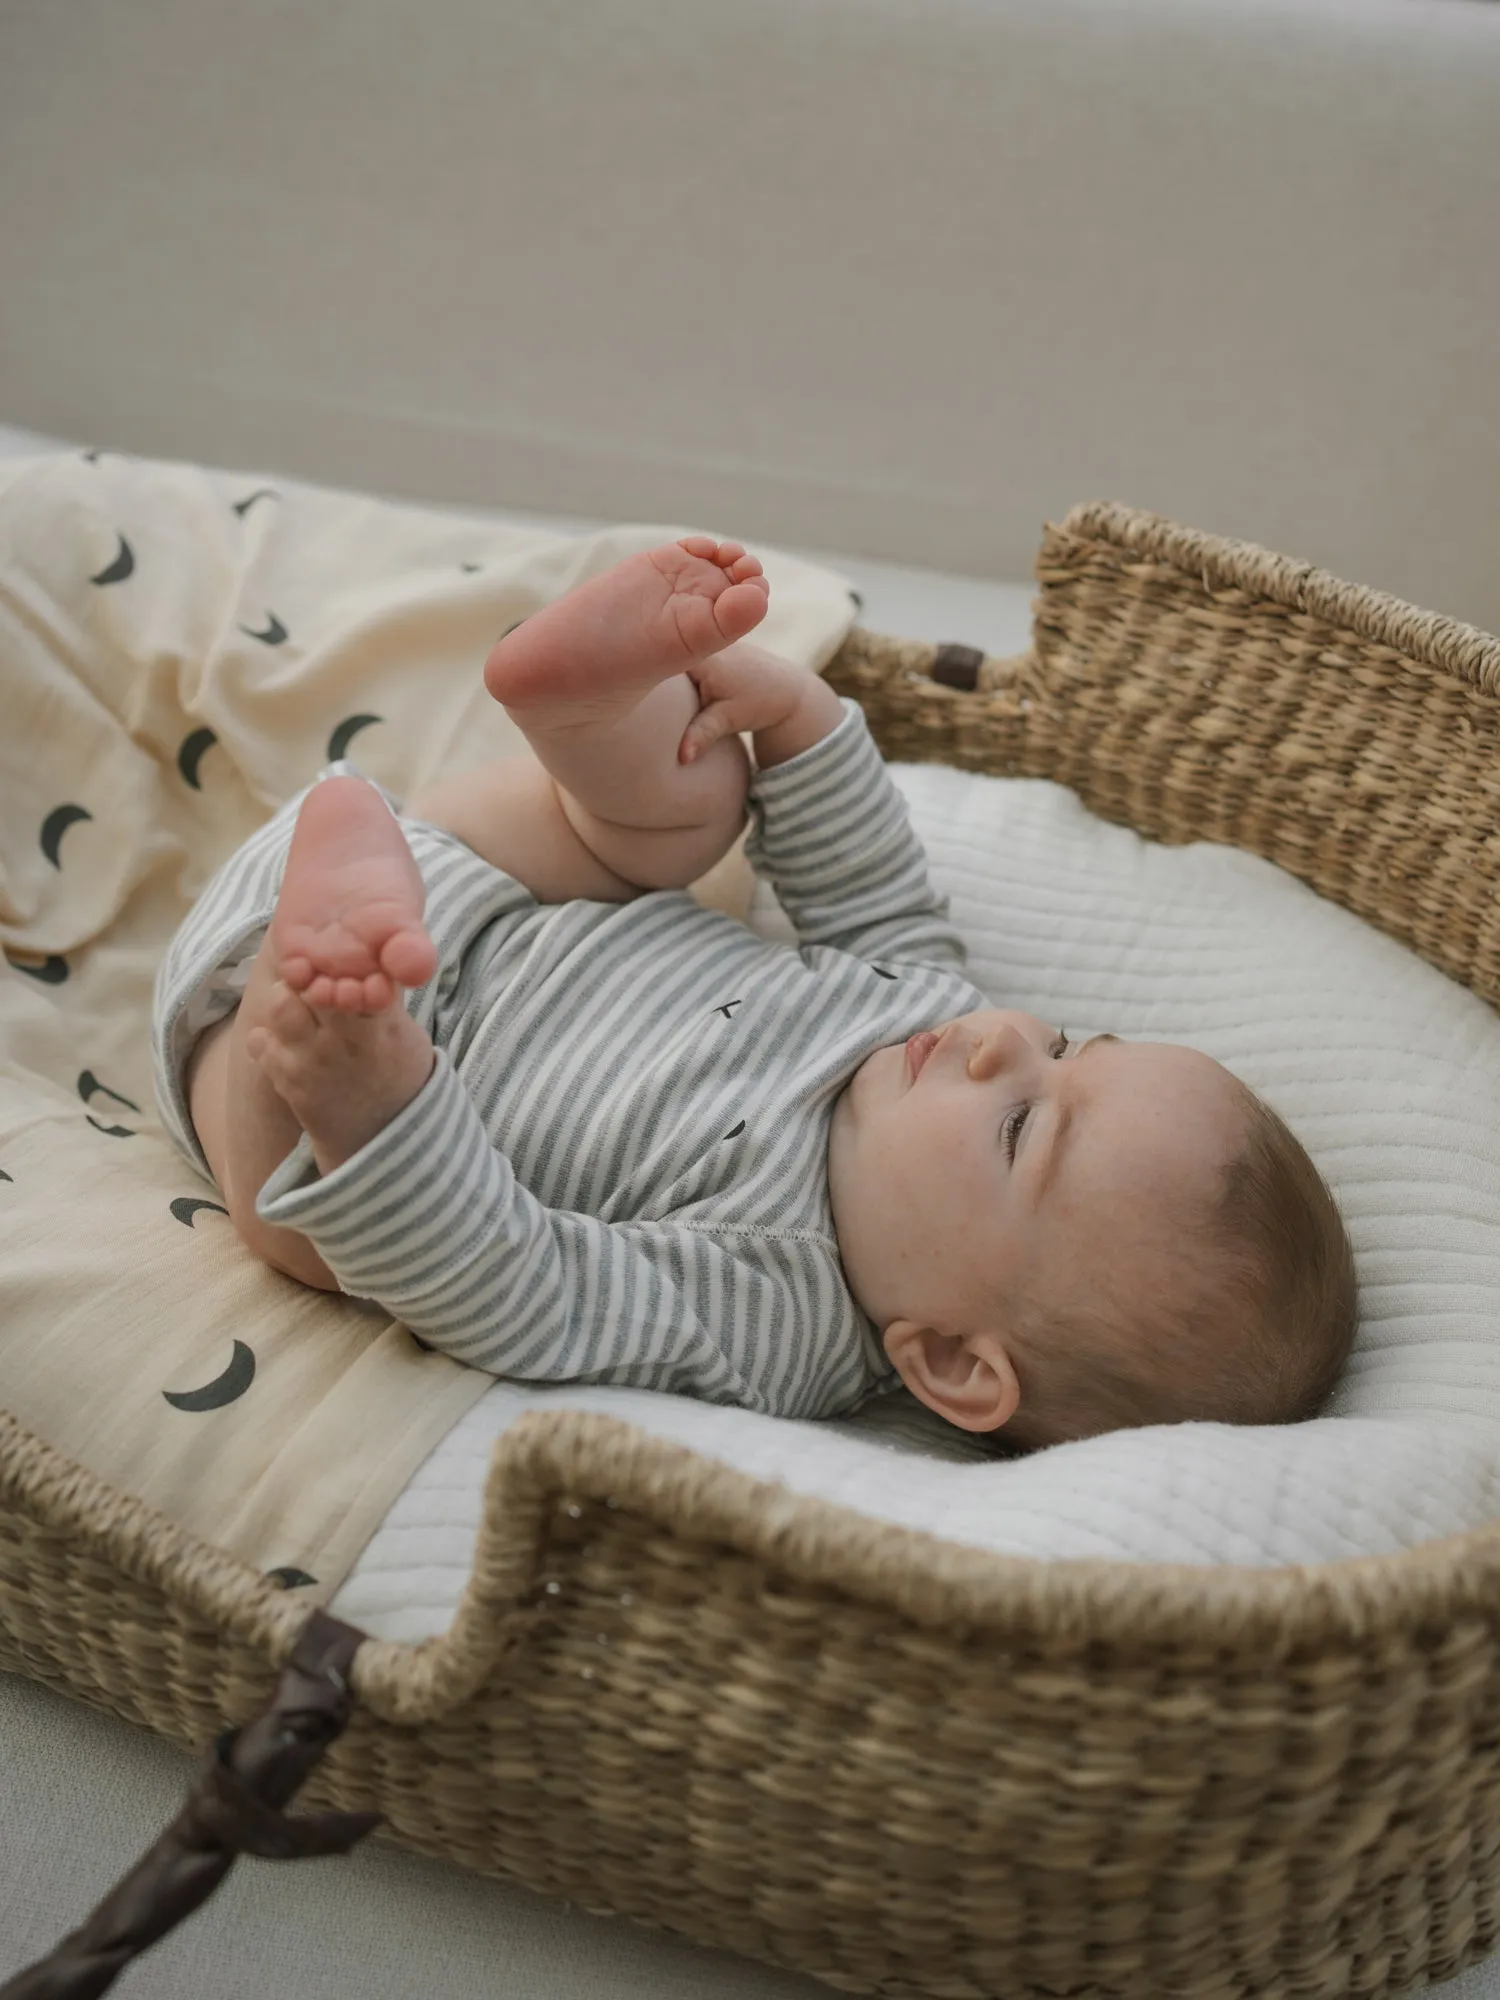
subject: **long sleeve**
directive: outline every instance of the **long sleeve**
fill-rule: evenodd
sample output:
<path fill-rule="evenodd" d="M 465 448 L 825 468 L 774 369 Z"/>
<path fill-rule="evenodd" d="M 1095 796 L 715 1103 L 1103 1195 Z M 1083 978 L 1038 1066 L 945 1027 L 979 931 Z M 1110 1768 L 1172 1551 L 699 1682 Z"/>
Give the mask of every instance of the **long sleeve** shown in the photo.
<path fill-rule="evenodd" d="M 856 702 L 842 696 L 845 718 L 832 732 L 796 757 L 755 775 L 747 797 L 752 823 L 745 850 L 752 867 L 770 882 L 802 945 L 828 945 L 869 961 L 906 962 L 961 973 L 966 963 L 965 945 L 948 919 L 949 900 L 933 890 L 924 851 Z"/>
<path fill-rule="evenodd" d="M 272 1175 L 256 1203 L 261 1219 L 306 1234 L 348 1294 L 375 1300 L 427 1343 L 467 1363 L 513 1379 L 593 1381 L 644 1386 L 786 1414 L 819 1415 L 853 1405 L 867 1380 L 858 1340 L 838 1343 L 845 1359 L 835 1367 L 797 1338 L 798 1324 L 833 1325 L 848 1316 L 834 1243 L 820 1245 L 804 1229 L 784 1244 L 760 1231 L 731 1247 L 709 1227 L 667 1220 L 614 1223 L 545 1207 L 519 1184 L 508 1158 L 493 1145 L 448 1058 L 439 1052 L 432 1076 L 417 1097 L 357 1154 L 322 1178 L 304 1140 Z"/>

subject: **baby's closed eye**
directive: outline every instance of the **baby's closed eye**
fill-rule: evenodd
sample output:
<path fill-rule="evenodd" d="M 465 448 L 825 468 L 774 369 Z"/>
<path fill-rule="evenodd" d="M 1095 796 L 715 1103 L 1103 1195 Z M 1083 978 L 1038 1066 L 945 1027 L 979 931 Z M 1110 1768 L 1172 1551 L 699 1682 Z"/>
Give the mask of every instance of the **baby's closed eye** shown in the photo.
<path fill-rule="evenodd" d="M 1025 1123 L 1033 1107 L 1029 1101 L 1010 1109 L 1000 1127 L 999 1138 L 1009 1162 L 1013 1163 L 1018 1142 Z M 1047 1052 L 1054 1060 L 1061 1060 L 1070 1046 L 1065 1030 L 1060 1029 L 1057 1037 Z"/>

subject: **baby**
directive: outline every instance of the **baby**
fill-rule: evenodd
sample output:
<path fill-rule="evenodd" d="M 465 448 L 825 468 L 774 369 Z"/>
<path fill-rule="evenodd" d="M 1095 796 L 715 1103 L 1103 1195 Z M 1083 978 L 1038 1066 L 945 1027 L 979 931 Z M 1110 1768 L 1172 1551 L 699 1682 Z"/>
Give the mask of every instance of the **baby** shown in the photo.
<path fill-rule="evenodd" d="M 1352 1255 L 1333 1198 L 1285 1124 L 1217 1062 L 1186 1048 L 1096 1036 L 1079 1046 L 1032 1015 L 994 1007 L 964 976 L 965 953 L 859 707 L 812 674 L 744 642 L 768 606 L 762 566 L 736 543 L 694 536 L 623 561 L 508 632 L 489 655 L 484 680 L 533 744 L 540 764 L 511 760 L 422 786 L 399 811 L 376 786 L 338 766 L 288 804 L 217 873 L 179 932 L 157 979 L 158 1094 L 169 1131 L 218 1188 L 249 1247 L 303 1283 L 375 1300 L 430 1346 L 507 1378 L 644 1385 L 787 1416 L 832 1416 L 900 1383 L 952 1425 L 1033 1447 L 1130 1425 L 1187 1420 L 1287 1422 L 1317 1409 L 1347 1354 L 1356 1318 Z M 772 943 L 685 893 L 740 834 L 749 813 L 748 859 L 775 887 L 801 948 Z"/>

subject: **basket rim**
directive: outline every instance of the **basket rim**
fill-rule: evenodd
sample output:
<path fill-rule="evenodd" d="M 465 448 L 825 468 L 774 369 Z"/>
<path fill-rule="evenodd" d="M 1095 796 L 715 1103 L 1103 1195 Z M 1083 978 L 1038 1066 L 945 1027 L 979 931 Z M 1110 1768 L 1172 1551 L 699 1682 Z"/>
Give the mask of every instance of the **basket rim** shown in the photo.
<path fill-rule="evenodd" d="M 1344 628 L 1364 640 L 1460 678 L 1489 695 L 1500 695 L 1500 637 L 1439 613 L 1423 610 L 1370 586 L 1350 583 L 1311 563 L 1280 555 L 1259 545 L 1185 527 L 1170 518 L 1115 501 L 1095 500 L 1074 504 L 1058 525 L 1047 521 L 1037 563 L 1038 575 L 1046 563 L 1046 537 L 1056 533 L 1102 542 L 1198 577 L 1208 592 L 1238 590 Z"/>
<path fill-rule="evenodd" d="M 1051 1651 L 1074 1664 L 1107 1648 L 1110 1663 L 1129 1666 L 1181 1647 L 1252 1662 L 1258 1671 L 1339 1645 L 1362 1653 L 1375 1641 L 1436 1635 L 1466 1614 L 1493 1624 L 1500 1613 L 1500 1521 L 1388 1555 L 1265 1568 L 1006 1556 L 896 1525 L 752 1476 L 616 1418 L 589 1411 L 526 1412 L 498 1439 L 492 1453 L 472 1568 L 453 1621 L 444 1632 L 415 1643 L 368 1637 L 355 1658 L 351 1679 L 362 1702 L 380 1718 L 410 1727 L 446 1714 L 475 1695 L 521 1641 L 532 1614 L 525 1601 L 544 1574 L 552 1512 L 561 1499 L 621 1507 L 685 1541 L 709 1542 L 763 1562 L 796 1584 L 897 1612 L 922 1629 Z M 74 1463 L 0 1409 L 0 1501 L 67 1535 L 97 1557 L 280 1666 L 290 1656 L 311 1609 L 249 1566 Z"/>

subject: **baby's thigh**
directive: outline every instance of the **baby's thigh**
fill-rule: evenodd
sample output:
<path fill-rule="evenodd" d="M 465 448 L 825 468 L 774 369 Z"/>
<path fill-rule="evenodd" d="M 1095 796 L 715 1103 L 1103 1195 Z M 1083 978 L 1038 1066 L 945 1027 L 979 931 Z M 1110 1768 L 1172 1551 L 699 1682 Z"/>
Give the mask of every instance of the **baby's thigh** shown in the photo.
<path fill-rule="evenodd" d="M 491 865 L 521 883 L 540 903 L 563 903 L 571 900 L 626 901 L 641 893 L 640 887 L 609 868 L 586 842 L 563 810 L 556 782 L 542 765 L 529 756 L 515 756 L 435 781 L 417 790 L 403 805 L 403 816 L 449 831 Z"/>

